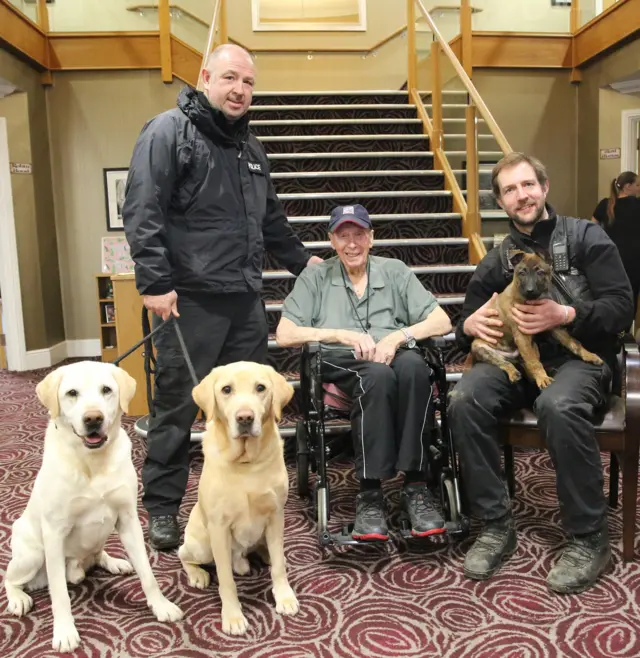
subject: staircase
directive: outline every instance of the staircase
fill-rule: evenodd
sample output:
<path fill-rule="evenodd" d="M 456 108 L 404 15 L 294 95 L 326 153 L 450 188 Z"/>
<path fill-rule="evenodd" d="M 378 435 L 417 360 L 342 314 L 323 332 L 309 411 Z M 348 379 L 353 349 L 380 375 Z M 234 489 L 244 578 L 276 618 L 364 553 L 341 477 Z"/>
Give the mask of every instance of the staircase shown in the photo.
<path fill-rule="evenodd" d="M 434 293 L 454 324 L 458 321 L 467 285 L 475 267 L 468 262 L 468 239 L 461 237 L 461 216 L 452 212 L 452 194 L 444 188 L 444 173 L 433 169 L 433 156 L 414 105 L 409 104 L 406 91 L 358 92 L 344 93 L 255 93 L 250 113 L 252 131 L 262 143 L 269 157 L 274 185 L 293 229 L 313 254 L 326 258 L 333 254 L 327 236 L 328 217 L 335 206 L 360 203 L 368 209 L 374 225 L 375 239 L 371 254 L 401 259 L 411 267 L 425 286 Z M 283 302 L 296 279 L 267 253 L 263 273 L 264 284 L 263 293 L 270 332 L 269 362 L 297 388 L 300 350 L 278 348 L 274 338 Z M 448 159 L 459 181 L 463 184 L 465 92 L 445 91 L 443 113 Z M 502 155 L 496 148 L 493 136 L 479 129 L 480 164 L 496 162 Z M 450 334 L 446 355 L 448 379 L 455 382 L 460 376 L 460 355 Z M 299 407 L 296 395 L 283 417 L 282 434 L 287 437 L 295 433 L 295 421 Z M 483 189 L 480 204 L 483 217 L 498 217 L 489 194 Z M 429 92 L 421 94 L 429 110 Z"/>

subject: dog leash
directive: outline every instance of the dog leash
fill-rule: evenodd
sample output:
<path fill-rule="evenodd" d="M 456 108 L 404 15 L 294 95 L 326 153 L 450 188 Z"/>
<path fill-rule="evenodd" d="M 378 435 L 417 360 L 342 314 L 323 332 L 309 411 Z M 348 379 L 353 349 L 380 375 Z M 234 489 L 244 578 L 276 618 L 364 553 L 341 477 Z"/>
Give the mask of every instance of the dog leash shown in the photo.
<path fill-rule="evenodd" d="M 148 310 L 143 305 L 142 312 L 142 324 L 143 338 L 136 343 L 125 352 L 111 362 L 116 366 L 122 361 L 138 349 L 144 344 L 146 349 L 143 354 L 144 358 L 144 368 L 146 377 L 147 393 L 147 400 L 150 413 L 153 414 L 153 403 L 151 389 L 151 382 L 150 375 L 156 372 L 152 369 L 151 362 L 155 367 L 155 358 L 153 355 L 153 348 L 152 337 L 165 327 L 168 323 L 172 323 L 191 379 L 194 386 L 198 385 L 199 381 L 188 353 L 182 332 L 180 328 L 176 316 L 170 315 L 168 319 L 161 321 L 152 331 L 149 320 Z"/>

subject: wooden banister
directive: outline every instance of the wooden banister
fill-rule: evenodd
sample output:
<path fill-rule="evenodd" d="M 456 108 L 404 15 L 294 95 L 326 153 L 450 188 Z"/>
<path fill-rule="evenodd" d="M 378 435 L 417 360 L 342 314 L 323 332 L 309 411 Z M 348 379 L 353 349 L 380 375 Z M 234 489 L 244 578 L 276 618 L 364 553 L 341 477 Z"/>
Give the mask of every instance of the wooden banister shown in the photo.
<path fill-rule="evenodd" d="M 209 30 L 206 47 L 203 54 L 197 85 L 198 90 L 202 91 L 202 71 L 206 65 L 209 55 L 215 47 L 215 35 L 218 28 L 218 24 L 221 14 L 224 10 L 222 8 L 223 0 L 216 0 L 213 11 L 212 21 Z M 226 35 L 226 26 L 224 31 Z"/>

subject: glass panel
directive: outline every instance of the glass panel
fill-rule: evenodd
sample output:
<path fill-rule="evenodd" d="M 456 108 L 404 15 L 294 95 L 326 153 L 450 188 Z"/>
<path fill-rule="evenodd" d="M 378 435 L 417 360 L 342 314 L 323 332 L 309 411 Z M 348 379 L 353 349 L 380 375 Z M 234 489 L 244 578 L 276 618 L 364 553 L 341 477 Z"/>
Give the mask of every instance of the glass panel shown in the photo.
<path fill-rule="evenodd" d="M 57 0 L 52 4 L 48 5 L 50 31 L 55 32 L 151 31 L 158 31 L 158 25 L 157 0 L 90 0 Z"/>
<path fill-rule="evenodd" d="M 215 0 L 181 0 L 176 7 L 170 8 L 171 20 L 171 31 L 173 35 L 199 52 L 204 52 L 206 46 L 210 24 L 212 19 L 215 4 Z"/>
<path fill-rule="evenodd" d="M 37 5 L 35 0 L 31 0 L 31 2 L 24 0 L 9 0 L 9 3 L 16 7 L 18 10 L 35 23 L 37 23 Z"/>
<path fill-rule="evenodd" d="M 472 25 L 474 31 L 497 31 L 533 33 L 568 33 L 570 29 L 570 17 L 571 11 L 570 0 L 471 0 L 473 11 Z"/>

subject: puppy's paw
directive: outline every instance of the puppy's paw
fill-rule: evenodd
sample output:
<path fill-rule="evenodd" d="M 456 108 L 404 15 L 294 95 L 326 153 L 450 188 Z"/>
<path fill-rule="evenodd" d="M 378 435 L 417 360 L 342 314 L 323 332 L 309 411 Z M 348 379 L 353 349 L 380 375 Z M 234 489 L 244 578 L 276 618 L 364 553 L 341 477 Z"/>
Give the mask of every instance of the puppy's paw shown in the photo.
<path fill-rule="evenodd" d="M 183 613 L 181 609 L 163 596 L 160 596 L 157 601 L 149 604 L 153 613 L 159 622 L 175 622 L 181 620 L 183 617 Z"/>
<path fill-rule="evenodd" d="M 543 389 L 547 387 L 553 382 L 553 378 L 552 378 L 545 374 L 544 376 L 540 376 L 536 377 L 536 385 L 537 385 L 539 389 Z"/>
<path fill-rule="evenodd" d="M 9 613 L 14 615 L 20 617 L 28 613 L 31 609 L 33 605 L 33 601 L 32 597 L 22 590 L 16 587 L 10 596 L 8 593 L 8 604 L 7 608 Z"/>
<path fill-rule="evenodd" d="M 66 571 L 66 578 L 67 582 L 73 585 L 77 585 L 84 580 L 86 576 L 86 572 L 82 567 L 77 560 L 72 560 L 67 564 Z"/>
<path fill-rule="evenodd" d="M 188 577 L 190 586 L 199 589 L 205 589 L 209 586 L 210 582 L 210 574 L 205 570 L 199 567 L 191 566 L 188 572 Z"/>
<path fill-rule="evenodd" d="M 245 633 L 248 628 L 248 622 L 243 614 L 239 605 L 238 606 L 228 607 L 223 606 L 222 613 L 222 629 L 224 633 L 232 635 L 240 635 Z"/>
<path fill-rule="evenodd" d="M 73 620 L 68 620 L 70 621 L 58 622 L 54 621 L 54 632 L 53 636 L 52 647 L 55 651 L 64 652 L 72 652 L 80 645 L 80 637 Z"/>
<path fill-rule="evenodd" d="M 514 383 L 520 380 L 522 376 L 520 372 L 516 369 L 514 367 L 514 369 L 507 372 L 510 383 Z"/>
<path fill-rule="evenodd" d="M 134 570 L 132 565 L 127 560 L 123 559 L 114 558 L 103 552 L 100 558 L 99 565 L 101 567 L 110 573 L 115 575 L 120 574 L 128 574 L 133 573 Z"/>
<path fill-rule="evenodd" d="M 603 361 L 600 357 L 592 353 L 584 351 L 582 358 L 585 362 L 597 365 L 602 365 Z"/>
<path fill-rule="evenodd" d="M 287 615 L 295 615 L 299 610 L 299 605 L 294 593 L 290 586 L 288 585 L 277 589 L 274 587 L 274 596 L 276 603 L 276 613 Z"/>
<path fill-rule="evenodd" d="M 233 560 L 233 570 L 236 574 L 241 575 L 247 575 L 250 571 L 250 566 L 249 562 L 247 558 L 241 555 L 234 555 Z"/>

